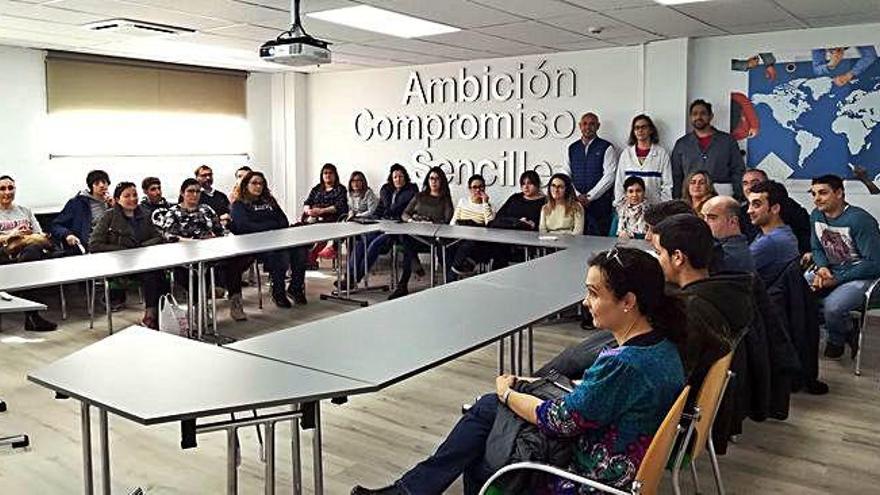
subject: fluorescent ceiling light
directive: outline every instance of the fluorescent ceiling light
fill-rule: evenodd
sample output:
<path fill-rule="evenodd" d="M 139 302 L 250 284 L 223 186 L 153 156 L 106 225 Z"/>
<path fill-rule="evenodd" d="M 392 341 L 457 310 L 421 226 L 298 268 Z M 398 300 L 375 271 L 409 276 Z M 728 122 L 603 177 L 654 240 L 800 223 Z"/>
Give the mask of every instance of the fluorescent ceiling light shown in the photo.
<path fill-rule="evenodd" d="M 705 2 L 711 0 L 655 0 L 657 3 L 665 5 L 675 5 L 691 3 Z"/>
<path fill-rule="evenodd" d="M 362 5 L 305 14 L 308 17 L 356 28 L 404 38 L 413 38 L 455 32 L 460 30 L 458 28 L 417 18 L 410 16 L 370 6 Z"/>

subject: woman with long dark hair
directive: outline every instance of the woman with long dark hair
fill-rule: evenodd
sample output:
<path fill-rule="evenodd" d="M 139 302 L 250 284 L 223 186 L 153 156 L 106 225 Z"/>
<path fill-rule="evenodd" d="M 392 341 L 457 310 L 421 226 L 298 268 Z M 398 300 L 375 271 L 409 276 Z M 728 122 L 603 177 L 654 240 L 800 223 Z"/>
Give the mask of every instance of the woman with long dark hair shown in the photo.
<path fill-rule="evenodd" d="M 302 222 L 309 224 L 314 223 L 329 223 L 336 222 L 347 217 L 349 209 L 348 205 L 347 190 L 341 183 L 336 166 L 330 163 L 325 163 L 322 167 L 319 182 L 313 187 L 304 203 Z M 336 257 L 336 252 L 333 244 L 323 241 L 315 244 L 309 251 L 306 266 L 312 269 L 318 269 L 318 257 L 332 259 Z"/>
<path fill-rule="evenodd" d="M 557 173 L 551 177 L 548 186 L 547 202 L 541 210 L 539 231 L 543 233 L 562 233 L 579 235 L 584 233 L 584 222 L 585 216 L 583 207 L 577 200 L 577 195 L 571 179 L 567 174 Z"/>
<path fill-rule="evenodd" d="M 241 181 L 239 199 L 232 205 L 230 229 L 234 234 L 244 234 L 281 229 L 289 227 L 289 220 L 271 193 L 265 177 L 260 171 L 247 172 Z M 290 308 L 291 304 L 286 295 L 291 296 L 297 304 L 306 304 L 305 291 L 305 263 L 308 252 L 308 247 L 295 247 L 257 255 L 263 261 L 269 271 L 272 284 L 272 298 L 276 305 L 283 308 Z M 284 287 L 285 276 L 288 266 L 291 267 L 292 277 L 286 291 Z"/>
<path fill-rule="evenodd" d="M 352 490 L 352 495 L 441 494 L 460 476 L 464 474 L 464 494 L 475 494 L 493 473 L 485 461 L 486 442 L 501 403 L 529 424 L 536 425 L 540 434 L 575 439 L 571 464 L 563 467 L 582 476 L 625 490 L 631 484 L 654 434 L 686 382 L 680 354 L 684 340 L 685 313 L 682 300 L 666 295 L 664 275 L 656 259 L 644 251 L 627 248 L 616 248 L 598 254 L 590 260 L 586 280 L 586 295 L 583 304 L 592 314 L 597 325 L 610 330 L 619 347 L 604 349 L 591 367 L 584 372 L 582 382 L 562 398 L 543 400 L 518 390 L 516 383 L 532 379 L 505 375 L 496 378 L 496 393 L 484 395 L 461 418 L 434 455 L 416 465 L 390 486 L 377 490 L 371 490 L 358 486 Z M 553 478 L 539 480 L 542 493 L 573 493 L 574 488 L 566 481 Z"/>

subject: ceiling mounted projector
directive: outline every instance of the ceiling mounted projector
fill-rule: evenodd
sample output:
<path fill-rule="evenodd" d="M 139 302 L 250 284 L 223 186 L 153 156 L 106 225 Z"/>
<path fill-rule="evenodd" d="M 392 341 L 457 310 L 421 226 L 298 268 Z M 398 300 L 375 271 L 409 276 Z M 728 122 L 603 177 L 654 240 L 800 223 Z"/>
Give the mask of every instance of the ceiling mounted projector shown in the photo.
<path fill-rule="evenodd" d="M 329 48 L 330 43 L 315 38 L 307 34 L 301 24 L 300 11 L 300 0 L 291 0 L 291 9 L 292 25 L 290 30 L 281 33 L 275 40 L 271 40 L 263 44 L 260 48 L 260 57 L 265 61 L 292 66 L 306 66 L 327 64 L 331 62 L 331 54 Z"/>

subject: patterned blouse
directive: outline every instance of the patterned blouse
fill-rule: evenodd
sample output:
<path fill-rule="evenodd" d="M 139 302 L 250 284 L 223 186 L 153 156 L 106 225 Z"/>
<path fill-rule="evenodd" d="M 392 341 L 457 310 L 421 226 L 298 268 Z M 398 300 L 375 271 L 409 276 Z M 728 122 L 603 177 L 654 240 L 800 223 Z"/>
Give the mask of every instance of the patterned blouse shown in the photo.
<path fill-rule="evenodd" d="M 213 209 L 205 204 L 200 204 L 195 210 L 188 210 L 179 205 L 175 205 L 165 210 L 157 210 L 152 217 L 154 223 L 166 238 L 174 236 L 175 237 L 190 239 L 202 239 L 224 235 L 225 231 Z"/>
<path fill-rule="evenodd" d="M 577 437 L 572 463 L 569 470 L 583 476 L 620 489 L 627 489 L 633 480 L 655 432 L 684 385 L 684 372 L 676 346 L 653 332 L 643 337 L 655 337 L 645 345 L 630 345 L 630 341 L 621 347 L 603 350 L 593 365 L 585 372 L 582 383 L 563 398 L 544 401 L 537 409 L 537 425 L 542 432 L 550 436 L 563 437 Z M 554 478 L 548 487 L 549 492 L 557 494 L 572 494 L 589 493 L 586 488 L 568 481 Z"/>

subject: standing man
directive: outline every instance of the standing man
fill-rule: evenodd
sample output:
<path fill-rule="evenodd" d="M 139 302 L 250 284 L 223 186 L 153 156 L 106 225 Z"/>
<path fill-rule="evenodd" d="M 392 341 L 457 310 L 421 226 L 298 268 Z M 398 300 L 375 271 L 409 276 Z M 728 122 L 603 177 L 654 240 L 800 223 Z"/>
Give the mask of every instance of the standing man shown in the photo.
<path fill-rule="evenodd" d="M 816 207 L 810 215 L 812 227 L 812 255 L 817 268 L 815 273 L 807 272 L 807 279 L 813 289 L 824 296 L 823 309 L 827 334 L 827 341 L 824 356 L 831 359 L 840 359 L 851 333 L 849 312 L 864 304 L 864 292 L 873 279 L 880 277 L 880 232 L 877 221 L 866 210 L 848 204 L 845 200 L 844 186 L 841 177 L 829 174 L 812 179 L 811 193 Z"/>
<path fill-rule="evenodd" d="M 600 125 L 598 116 L 591 112 L 583 115 L 578 123 L 582 136 L 568 147 L 566 158 L 567 173 L 571 177 L 578 194 L 577 198 L 585 210 L 585 225 L 584 233 L 589 235 L 608 236 L 610 231 L 612 216 L 613 189 L 617 166 L 615 151 L 611 143 L 597 136 Z"/>
<path fill-rule="evenodd" d="M 205 204 L 212 208 L 224 225 L 230 220 L 230 202 L 227 196 L 222 192 L 213 188 L 213 170 L 207 165 L 200 165 L 195 172 L 195 177 L 202 189 L 200 197 L 200 204 Z"/>
<path fill-rule="evenodd" d="M 769 287 L 792 261 L 799 258 L 798 242 L 790 226 L 786 225 L 781 217 L 782 203 L 786 195 L 784 188 L 781 184 L 773 181 L 767 181 L 758 184 L 751 188 L 748 198 L 749 207 L 748 212 L 752 224 L 759 228 L 760 232 L 750 245 L 750 249 L 758 274 Z"/>
<path fill-rule="evenodd" d="M 693 132 L 687 134 L 677 140 L 672 151 L 673 197 L 678 198 L 682 197 L 682 184 L 685 177 L 691 173 L 700 170 L 707 170 L 716 188 L 720 184 L 726 185 L 728 191 L 720 190 L 720 194 L 731 194 L 738 199 L 743 200 L 743 194 L 741 183 L 745 167 L 738 143 L 728 134 L 711 126 L 713 115 L 711 104 L 699 98 L 690 103 L 689 112 Z"/>

